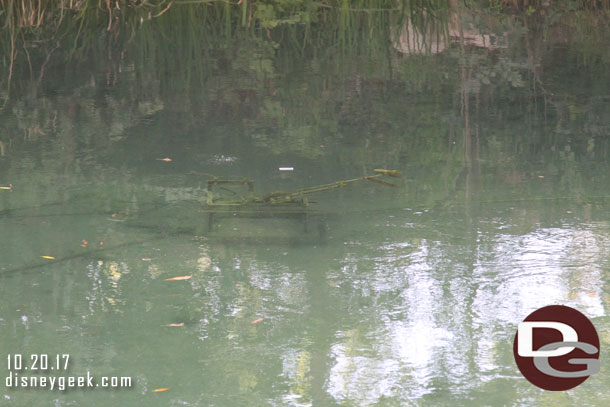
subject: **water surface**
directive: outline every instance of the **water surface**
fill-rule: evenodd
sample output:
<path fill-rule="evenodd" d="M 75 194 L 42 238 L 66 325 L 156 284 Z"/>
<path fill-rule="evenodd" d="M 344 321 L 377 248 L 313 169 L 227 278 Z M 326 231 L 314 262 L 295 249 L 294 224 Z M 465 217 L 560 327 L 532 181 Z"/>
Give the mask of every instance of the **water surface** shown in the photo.
<path fill-rule="evenodd" d="M 69 373 L 132 377 L 132 388 L 58 391 L 0 388 L 0 405 L 181 406 L 469 406 L 608 405 L 610 375 L 604 356 L 610 341 L 609 187 L 607 70 L 594 61 L 586 64 L 576 36 L 561 44 L 517 31 L 509 44 L 500 48 L 446 46 L 444 51 L 425 55 L 392 48 L 388 62 L 371 53 L 355 51 L 333 56 L 326 48 L 294 62 L 284 48 L 274 51 L 259 42 L 230 46 L 249 53 L 232 60 L 221 53 L 200 84 L 186 83 L 178 67 L 175 73 L 121 63 L 120 70 L 103 72 L 108 61 L 91 65 L 76 85 L 66 80 L 60 67 L 47 73 L 44 83 L 32 93 L 17 95 L 1 113 L 4 153 L 0 158 L 0 186 L 12 184 L 13 190 L 0 190 L 0 348 L 3 354 L 70 354 Z M 602 370 L 573 391 L 549 394 L 528 384 L 513 362 L 512 345 L 517 324 L 536 308 L 560 303 L 580 310 L 594 322 L 602 342 Z M 316 212 L 306 233 L 300 219 L 222 218 L 208 231 L 205 210 L 206 182 L 212 177 L 253 180 L 257 194 L 290 190 L 373 174 L 377 167 L 403 172 L 395 188 L 366 181 L 312 196 L 310 208 Z M 528 55 L 528 35 L 542 46 Z M 193 276 L 186 281 L 165 281 L 175 276 Z"/>

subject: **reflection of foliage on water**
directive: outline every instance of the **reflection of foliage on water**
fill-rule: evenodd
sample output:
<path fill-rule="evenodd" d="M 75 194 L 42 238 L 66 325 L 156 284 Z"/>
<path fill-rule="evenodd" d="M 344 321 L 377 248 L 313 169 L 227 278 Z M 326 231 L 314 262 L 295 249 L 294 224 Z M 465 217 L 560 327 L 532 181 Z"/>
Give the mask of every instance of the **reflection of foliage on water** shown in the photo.
<path fill-rule="evenodd" d="M 358 161 L 358 166 L 402 167 L 409 162 L 430 179 L 412 187 L 419 192 L 455 189 L 461 183 L 460 171 L 473 160 L 469 155 L 475 145 L 486 158 L 506 165 L 506 178 L 512 186 L 524 183 L 532 169 L 513 168 L 516 154 L 537 155 L 542 141 L 544 150 L 566 163 L 565 171 L 572 186 L 578 182 L 578 166 L 567 165 L 584 157 L 602 157 L 606 152 L 607 114 L 599 107 L 606 81 L 604 44 L 609 30 L 597 14 L 573 2 L 568 5 L 537 5 L 533 11 L 514 1 L 507 9 L 496 3 L 464 10 L 452 2 L 404 2 L 399 5 L 385 1 L 360 3 L 294 1 L 290 0 L 204 6 L 162 2 L 154 6 L 107 8 L 105 3 L 95 13 L 84 6 L 66 11 L 65 20 L 46 27 L 55 29 L 53 40 L 42 40 L 45 24 L 11 20 L 11 29 L 30 27 L 21 40 L 27 41 L 12 69 L 12 95 L 1 112 L 0 152 L 7 157 L 25 149 L 27 143 L 43 143 L 58 153 L 59 160 L 44 162 L 52 168 L 76 168 L 77 157 L 94 154 L 119 168 L 131 160 L 138 161 L 170 144 L 176 133 L 214 132 L 234 145 L 246 143 L 275 156 L 293 155 L 308 160 L 326 160 L 337 156 L 343 164 Z M 555 63 L 558 43 L 568 47 L 572 61 L 585 64 L 593 79 L 588 99 L 569 82 L 555 79 L 571 75 Z M 407 24 L 409 34 L 436 36 L 438 54 L 408 52 L 392 42 Z M 477 123 L 509 119 L 515 123 L 503 133 L 487 134 Z M 71 83 L 47 83 L 44 79 L 67 68 Z M 445 176 L 440 180 L 431 169 L 440 161 L 448 162 Z M 143 143 L 150 147 L 125 154 L 130 145 Z M 94 26 L 107 28 L 102 36 L 92 35 Z M 77 36 L 70 35 L 77 22 L 83 25 Z M 10 43 L 4 43 L 4 55 L 10 55 Z M 106 61 L 91 70 L 92 61 Z M 26 45 L 41 40 L 35 49 Z M 544 108 L 544 125 L 538 118 Z M 67 87 L 58 95 L 53 89 Z M 194 162 L 202 155 L 188 157 Z"/>
<path fill-rule="evenodd" d="M 133 35 L 126 40 L 115 26 L 97 42 L 99 48 L 86 47 L 87 21 L 75 48 L 42 41 L 36 50 L 28 47 L 35 79 L 31 80 L 27 58 L 15 63 L 11 96 L 0 115 L 0 185 L 20 183 L 21 203 L 69 202 L 86 193 L 85 210 L 97 212 L 109 231 L 128 225 L 154 227 L 175 239 L 200 235 L 201 177 L 185 175 L 187 170 L 154 160 L 168 155 L 173 143 L 192 146 L 171 164 L 197 163 L 202 173 L 237 168 L 230 174 L 251 177 L 245 158 L 268 160 L 287 157 L 333 181 L 348 173 L 367 173 L 381 165 L 405 171 L 405 184 L 392 191 L 397 211 L 388 220 L 374 212 L 379 189 L 341 190 L 349 208 L 366 199 L 370 205 L 358 215 L 371 223 L 345 222 L 345 238 L 371 242 L 362 236 L 377 230 L 381 239 L 408 243 L 354 255 L 355 270 L 345 275 L 335 256 L 346 248 L 334 247 L 326 265 L 299 273 L 263 260 L 270 255 L 244 244 L 195 244 L 172 248 L 171 255 L 143 263 L 139 255 L 126 262 L 118 256 L 89 263 L 91 286 L 77 286 L 90 295 L 87 323 L 102 326 L 113 318 L 129 318 L 135 305 L 123 302 L 129 290 L 149 292 L 177 269 L 194 276 L 171 297 L 161 291 L 139 304 L 155 323 L 183 322 L 214 353 L 209 362 L 236 394 L 231 399 L 237 406 L 269 403 L 264 389 L 301 396 L 298 402 L 310 402 L 327 388 L 328 369 L 341 358 L 335 372 L 353 390 L 342 392 L 342 405 L 403 403 L 402 393 L 376 396 L 362 393 L 363 382 L 376 384 L 382 375 L 373 369 L 357 374 L 356 369 L 385 356 L 376 347 L 388 337 L 366 335 L 398 323 L 397 306 L 414 316 L 416 306 L 427 299 L 453 309 L 444 323 L 454 330 L 455 319 L 481 315 L 469 302 L 487 289 L 496 300 L 496 274 L 485 280 L 497 250 L 490 235 L 506 239 L 531 233 L 549 222 L 594 222 L 605 214 L 606 203 L 588 203 L 590 195 L 606 194 L 594 188 L 608 183 L 609 119 L 606 107 L 608 48 L 606 23 L 585 10 L 567 11 L 537 7 L 509 14 L 498 2 L 462 17 L 471 39 L 463 45 L 449 34 L 442 53 L 407 53 L 386 41 L 398 20 L 374 11 L 340 10 L 341 27 L 315 5 L 309 15 L 300 9 L 307 1 L 243 2 L 239 7 L 226 3 L 207 6 L 228 24 L 211 25 L 212 14 L 188 14 L 196 8 L 173 7 L 157 17 L 169 3 L 138 9 L 133 17 Z M 603 375 L 594 376 L 572 396 L 535 394 L 524 380 L 511 387 L 502 377 L 516 373 L 508 369 L 471 388 L 450 385 L 465 398 L 498 393 L 498 404 L 519 397 L 545 405 L 583 401 L 595 404 L 608 398 Z M 567 265 L 583 262 L 566 275 L 570 294 L 597 295 L 598 270 L 585 263 L 598 243 L 581 233 L 565 253 Z M 308 337 L 313 314 L 325 326 L 325 312 L 336 313 L 336 325 L 328 324 L 327 344 L 282 341 L 279 337 Z M 513 366 L 509 340 L 500 335 L 483 349 L 493 366 Z M 445 264 L 448 251 L 468 251 L 468 239 L 476 240 L 470 264 Z M 466 337 L 465 365 L 476 363 L 479 341 Z M 433 292 L 416 283 L 435 273 L 446 291 Z M 509 32 L 502 47 L 482 47 L 475 42 L 492 34 L 502 39 Z M 126 208 L 126 223 L 112 223 L 111 212 Z M 327 292 L 307 279 L 325 279 L 335 273 Z M 473 269 L 481 272 L 470 288 L 464 275 Z M 228 163 L 208 164 L 214 156 L 239 158 Z M 421 404 L 436 404 L 439 394 L 423 395 Z M 9 224 L 3 232 L 9 236 L 23 226 Z M 179 22 L 207 20 L 207 28 Z M 595 321 L 604 330 L 603 343 L 608 344 L 607 324 Z M 50 233 L 41 235 L 44 250 L 52 239 Z M 437 226 L 417 219 L 437 216 Z M 426 267 L 414 271 L 421 252 Z M 387 282 L 389 288 L 376 288 L 370 281 Z M 70 239 L 77 243 L 84 237 L 74 231 Z M 411 302 L 399 296 L 412 288 Z M 93 180 L 96 188 L 78 189 Z M 590 263 L 602 263 L 596 251 Z M 607 308 L 610 301 L 606 292 L 601 298 Z M 277 387 L 284 363 L 284 382 Z M 363 31 L 366 22 L 380 24 Z M 108 25 L 103 8 L 98 14 Z M 5 81 L 0 96 L 7 97 Z"/>

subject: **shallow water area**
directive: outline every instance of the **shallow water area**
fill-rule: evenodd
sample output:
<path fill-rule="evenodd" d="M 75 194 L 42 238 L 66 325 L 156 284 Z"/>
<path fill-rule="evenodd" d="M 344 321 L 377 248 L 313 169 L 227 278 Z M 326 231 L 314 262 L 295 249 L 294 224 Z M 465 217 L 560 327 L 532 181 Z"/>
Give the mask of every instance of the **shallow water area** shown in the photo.
<path fill-rule="evenodd" d="M 136 39 L 125 45 L 123 59 L 93 54 L 68 81 L 59 53 L 52 59 L 41 83 L 26 76 L 16 77 L 18 91 L 0 112 L 0 185 L 13 188 L 0 190 L 0 373 L 0 406 L 26 406 L 515 406 L 608 405 L 610 371 L 603 357 L 610 344 L 610 247 L 609 140 L 607 46 L 600 45 L 609 28 L 601 24 L 590 37 L 542 19 L 543 26 L 566 37 L 542 35 L 544 30 L 513 20 L 503 46 L 445 44 L 439 52 L 413 52 L 394 44 L 389 50 L 368 44 L 339 51 L 326 43 L 295 49 L 285 44 L 291 37 L 238 37 L 222 42 L 185 42 L 179 31 L 166 33 L 174 48 L 147 49 Z M 534 310 L 549 304 L 566 304 L 584 313 L 595 324 L 602 348 L 601 371 L 569 392 L 545 392 L 531 385 L 519 372 L 512 356 L 517 324 Z M 248 205 L 238 206 L 209 223 L 208 179 L 251 180 L 257 197 L 379 174 L 374 169 L 400 170 L 401 178 L 380 177 L 394 186 L 363 180 L 307 196 L 307 215 L 280 216 L 276 207 L 263 216 Z M 94 389 L 7 388 L 8 364 L 22 358 L 21 376 L 95 376 Z M 202 50 L 192 63 L 174 67 L 167 61 L 192 49 Z M 102 377 L 115 377 L 125 388 L 103 388 Z M 44 353 L 53 369 L 41 370 L 33 365 Z M 231 186 L 225 196 L 242 196 L 243 191 Z"/>

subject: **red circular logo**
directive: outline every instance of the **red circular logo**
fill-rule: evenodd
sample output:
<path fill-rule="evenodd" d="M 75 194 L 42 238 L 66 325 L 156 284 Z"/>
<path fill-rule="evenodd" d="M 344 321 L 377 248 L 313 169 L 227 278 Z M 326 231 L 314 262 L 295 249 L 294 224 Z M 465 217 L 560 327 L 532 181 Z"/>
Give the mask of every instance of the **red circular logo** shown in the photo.
<path fill-rule="evenodd" d="M 566 306 L 554 305 L 541 308 L 529 314 L 520 325 L 514 340 L 513 351 L 516 363 L 523 376 L 533 384 L 545 390 L 561 391 L 570 389 L 582 384 L 590 375 L 599 372 L 599 354 L 600 348 L 599 339 L 595 328 L 588 318 L 577 310 Z"/>

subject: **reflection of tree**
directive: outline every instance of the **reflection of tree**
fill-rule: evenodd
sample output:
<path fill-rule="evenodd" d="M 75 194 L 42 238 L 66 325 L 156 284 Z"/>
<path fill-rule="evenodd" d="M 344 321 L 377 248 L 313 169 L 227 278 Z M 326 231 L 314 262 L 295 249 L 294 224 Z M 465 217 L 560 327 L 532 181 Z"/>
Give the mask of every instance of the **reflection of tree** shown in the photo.
<path fill-rule="evenodd" d="M 392 101 L 403 99 L 415 100 L 428 92 L 450 95 L 457 91 L 456 83 L 460 82 L 460 91 L 472 94 L 488 109 L 490 98 L 519 97 L 523 103 L 536 103 L 541 91 L 544 104 L 553 103 L 564 118 L 566 103 L 555 95 L 557 85 L 545 80 L 541 67 L 548 49 L 541 46 L 546 30 L 554 29 L 549 15 L 519 16 L 500 14 L 479 8 L 464 9 L 451 2 L 449 8 L 426 13 L 414 11 L 402 27 L 413 32 L 408 36 L 427 41 L 425 48 L 452 38 L 461 50 L 445 47 L 439 65 L 424 55 L 402 55 L 385 50 L 374 58 L 390 62 L 384 65 L 368 63 L 356 49 L 339 57 L 331 53 L 319 53 L 313 60 L 307 55 L 301 55 L 284 42 L 235 33 L 232 39 L 224 42 L 205 44 L 187 30 L 178 27 L 166 32 L 143 27 L 131 41 L 122 43 L 120 35 L 113 40 L 114 48 L 93 76 L 75 75 L 79 81 L 74 96 L 91 96 L 90 102 L 69 103 L 51 99 L 29 99 L 27 103 L 40 104 L 33 110 L 16 102 L 13 110 L 18 118 L 20 130 L 30 139 L 37 139 L 45 134 L 56 135 L 57 123 L 63 124 L 64 140 L 74 146 L 75 138 L 69 135 L 70 115 L 83 126 L 74 129 L 96 148 L 105 148 L 114 143 L 117 147 L 134 126 L 150 122 L 162 112 L 180 114 L 179 124 L 188 130 L 211 125 L 222 126 L 231 120 L 235 132 L 254 142 L 260 148 L 279 155 L 290 152 L 312 159 L 321 158 L 328 154 L 325 138 L 354 141 L 355 137 L 378 151 L 371 161 L 404 159 L 408 152 L 401 139 L 405 133 L 422 133 L 414 124 L 428 120 L 436 124 L 425 137 L 437 145 L 444 142 L 445 127 L 413 102 L 408 110 Z M 176 56 L 191 62 L 175 67 L 163 55 L 163 35 L 176 36 Z M 69 63 L 69 54 L 62 52 L 63 48 L 54 51 L 46 68 L 47 73 L 56 71 L 64 59 Z M 313 75 L 296 80 L 282 73 L 298 64 L 300 60 Z M 14 149 L 20 147 L 12 141 L 17 131 L 11 128 L 0 141 Z M 164 128 L 149 134 L 149 141 L 156 144 L 166 138 Z M 528 65 L 517 61 L 512 57 L 521 47 L 527 52 Z M 534 76 L 534 86 L 525 93 L 516 88 L 525 87 L 527 72 Z M 161 18 L 172 16 L 172 9 L 148 24 L 162 30 Z M 437 114 L 446 114 L 453 106 L 445 99 Z M 486 37 L 510 32 L 497 43 Z M 39 62 L 33 61 L 35 69 L 43 64 L 48 53 L 43 53 Z M 14 126 L 14 117 L 5 109 L 6 122 Z M 588 138 L 588 147 L 595 149 L 595 139 Z M 153 57 L 155 70 L 144 64 Z M 468 37 L 481 35 L 485 39 L 469 41 Z M 462 67 L 460 74 L 450 67 L 456 64 Z M 88 57 L 80 51 L 76 54 L 82 61 Z M 174 89 L 190 89 L 185 95 Z M 99 134 L 90 134 L 92 128 L 100 129 Z M 387 73 L 393 76 L 391 80 L 383 79 Z M 570 112 L 578 111 L 570 102 Z M 526 36 L 520 37 L 522 30 L 528 30 Z M 120 87 L 122 95 L 112 93 Z M 404 92 L 394 90 L 404 85 Z M 277 28 L 293 25 L 281 23 Z"/>
<path fill-rule="evenodd" d="M 454 44 L 491 50 L 507 47 L 507 32 L 492 32 L 493 28 L 500 29 L 502 17 L 488 13 L 480 9 L 464 7 L 455 0 L 449 0 L 447 9 L 441 9 L 428 12 L 424 9 L 418 13 L 412 13 L 402 27 L 394 46 L 400 52 L 407 54 L 436 54 L 444 51 Z M 487 20 L 485 25 L 481 20 L 481 16 Z"/>
<path fill-rule="evenodd" d="M 490 389 L 514 398 L 524 385 L 508 385 L 499 377 L 511 375 L 510 338 L 514 323 L 531 308 L 551 299 L 589 302 L 592 310 L 608 307 L 606 276 L 593 264 L 605 264 L 600 255 L 608 247 L 604 234 L 561 227 L 551 229 L 539 226 L 566 219 L 567 210 L 578 212 L 585 225 L 606 215 L 590 198 L 608 179 L 608 117 L 604 94 L 608 77 L 602 48 L 577 50 L 584 40 L 565 35 L 558 39 L 578 57 L 592 57 L 583 73 L 595 78 L 583 92 L 571 81 L 575 73 L 554 65 L 556 49 L 544 40 L 546 29 L 555 29 L 540 15 L 511 19 L 514 31 L 502 46 L 492 46 L 484 23 L 499 25 L 497 18 L 478 19 L 476 14 L 463 16 L 469 26 L 452 26 L 448 40 L 429 30 L 433 45 L 416 42 L 408 46 L 426 48 L 428 54 L 393 48 L 383 49 L 384 64 L 374 49 L 369 56 L 354 48 L 335 53 L 318 48 L 293 48 L 276 38 L 236 35 L 218 45 L 187 37 L 179 28 L 167 34 L 180 56 L 191 62 L 176 67 L 160 36 L 136 36 L 103 64 L 87 77 L 75 75 L 75 85 L 61 84 L 62 93 L 49 92 L 45 81 L 31 92 L 15 93 L 1 116 L 0 151 L 2 170 L 31 191 L 22 203 L 40 204 L 40 200 L 70 202 L 84 183 L 94 182 L 89 202 L 106 214 L 127 198 L 134 212 L 151 201 L 163 207 L 155 216 L 142 210 L 142 218 L 172 236 L 186 230 L 190 240 L 198 220 L 199 178 L 153 173 L 145 163 L 163 155 L 172 144 L 194 147 L 183 154 L 182 161 L 243 176 L 266 172 L 260 165 L 241 164 L 248 157 L 299 159 L 309 175 L 335 179 L 344 172 L 368 170 L 381 164 L 406 170 L 407 186 L 398 188 L 391 203 L 398 227 L 382 216 L 388 204 L 372 190 L 345 201 L 356 208 L 360 199 L 371 203 L 354 223 L 374 234 L 349 246 L 337 245 L 323 255 L 298 248 L 308 254 L 289 265 L 284 258 L 243 244 L 203 244 L 181 265 L 194 274 L 178 314 L 194 329 L 193 342 L 214 345 L 205 363 L 239 393 L 232 401 L 248 405 L 267 402 L 268 394 L 292 394 L 313 405 L 399 403 L 406 399 L 432 403 L 443 388 L 456 397 L 473 397 Z M 130 284 L 158 281 L 164 264 L 151 263 L 140 276 L 123 274 L 135 264 L 114 257 L 88 266 L 90 286 L 80 285 L 91 297 L 88 320 L 102 327 L 108 320 L 104 310 L 132 309 L 122 301 Z M 46 69 L 45 79 L 64 62 L 58 49 Z M 214 154 L 242 158 L 224 166 L 209 163 Z M 3 236 L 18 236 L 20 225 L 3 226 Z M 420 34 L 411 21 L 404 29 L 410 38 Z M 28 79 L 13 80 L 19 89 L 28 89 Z M 165 309 L 148 298 L 144 309 Z M 480 384 L 481 371 L 489 375 L 489 382 Z M 392 243 L 366 246 L 383 238 Z M 272 22 L 289 24 L 280 14 Z M 58 287 L 72 282 L 58 277 Z M 358 239 L 359 233 L 350 230 L 349 239 Z M 433 212 L 408 211 L 416 206 Z M 412 218 L 430 216 L 420 224 Z"/>

